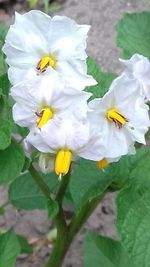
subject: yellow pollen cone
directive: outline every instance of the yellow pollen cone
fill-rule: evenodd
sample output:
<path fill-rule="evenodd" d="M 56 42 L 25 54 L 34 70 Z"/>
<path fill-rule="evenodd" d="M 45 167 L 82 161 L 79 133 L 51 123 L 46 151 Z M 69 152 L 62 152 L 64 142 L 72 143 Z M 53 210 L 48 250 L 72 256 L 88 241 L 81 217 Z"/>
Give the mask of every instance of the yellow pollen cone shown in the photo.
<path fill-rule="evenodd" d="M 53 117 L 53 113 L 50 108 L 43 108 L 39 114 L 37 114 L 38 117 L 36 121 L 37 123 L 37 127 L 40 128 L 45 125 L 47 121 L 51 119 Z"/>
<path fill-rule="evenodd" d="M 96 167 L 101 169 L 105 169 L 103 168 L 107 167 L 108 163 L 109 164 L 107 160 L 105 158 L 101 160 L 96 162 Z"/>
<path fill-rule="evenodd" d="M 109 121 L 111 121 L 115 122 L 116 126 L 118 126 L 120 128 L 127 122 L 126 118 L 122 115 L 121 115 L 117 109 L 113 108 L 109 109 L 106 113 L 106 116 Z"/>
<path fill-rule="evenodd" d="M 46 70 L 48 66 L 52 66 L 50 67 L 54 68 L 56 64 L 56 60 L 51 56 L 46 56 L 44 57 L 38 62 L 37 69 L 38 70 L 42 72 L 44 72 Z"/>
<path fill-rule="evenodd" d="M 68 174 L 66 173 L 70 170 L 69 169 L 71 162 L 72 153 L 68 150 L 64 151 L 66 150 L 60 150 L 57 154 L 55 160 L 55 167 L 54 165 L 55 172 L 57 175 L 61 175 L 59 174 L 63 175 Z"/>

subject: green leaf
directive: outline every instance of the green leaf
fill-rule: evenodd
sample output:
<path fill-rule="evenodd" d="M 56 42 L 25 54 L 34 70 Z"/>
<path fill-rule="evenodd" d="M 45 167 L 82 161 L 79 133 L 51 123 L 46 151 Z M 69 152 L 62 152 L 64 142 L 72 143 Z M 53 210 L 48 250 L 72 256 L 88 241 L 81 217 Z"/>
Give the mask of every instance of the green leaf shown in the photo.
<path fill-rule="evenodd" d="M 0 267 L 10 267 L 14 266 L 14 264 L 16 260 L 16 258 L 20 251 L 20 247 L 17 236 L 12 232 L 14 231 L 9 231 L 3 234 L 0 234 Z"/>
<path fill-rule="evenodd" d="M 2 89 L 0 86 L 0 119 L 6 120 L 10 120 L 12 124 L 12 116 L 11 112 L 12 113 L 11 109 L 9 105 L 9 98 L 7 96 L 7 92 L 5 96 L 5 92 L 3 92 L 4 86 Z M 1 76 L 0 78 L 0 84 L 1 82 Z"/>
<path fill-rule="evenodd" d="M 4 96 L 1 87 L 0 89 L 0 119 L 7 119 L 8 117 L 8 111 L 7 113 L 8 109 L 8 106 L 7 99 L 5 95 Z"/>
<path fill-rule="evenodd" d="M 21 250 L 20 253 L 22 254 L 26 253 L 27 254 L 31 254 L 33 250 L 32 249 L 32 248 L 28 243 L 26 239 L 22 236 L 21 235 L 17 235 L 18 240 L 20 245 Z"/>
<path fill-rule="evenodd" d="M 150 257 L 150 231 L 149 227 L 150 223 L 150 163 L 150 151 L 148 148 L 149 153 L 143 157 L 133 169 L 130 173 L 129 177 L 128 184 L 125 188 L 120 191 L 116 199 L 117 213 L 116 225 L 123 245 L 125 247 L 136 266 L 145 267 L 149 267 Z"/>
<path fill-rule="evenodd" d="M 7 24 L 0 23 L 0 47 L 2 47 L 5 41 L 5 38 L 8 28 L 6 25 Z"/>
<path fill-rule="evenodd" d="M 123 49 L 123 57 L 127 58 L 131 57 L 133 54 L 138 53 L 143 55 L 149 58 L 150 60 L 150 26 L 149 28 L 150 22 L 150 12 L 141 12 L 143 13 L 127 14 L 124 17 L 124 18 L 119 21 L 116 27 L 117 33 L 117 46 Z"/>
<path fill-rule="evenodd" d="M 6 73 L 0 76 L 0 88 L 1 88 L 4 95 L 8 96 L 10 87 L 10 83 L 8 79 L 8 75 Z"/>
<path fill-rule="evenodd" d="M 31 163 L 31 159 L 30 159 L 26 157 L 25 156 L 25 160 L 24 165 L 22 169 L 22 172 L 28 171 L 29 168 Z"/>
<path fill-rule="evenodd" d="M 38 2 L 38 0 L 27 0 L 28 3 L 30 8 L 32 9 L 33 7 L 34 9 L 34 5 L 35 7 Z"/>
<path fill-rule="evenodd" d="M 7 30 L 7 26 L 4 24 L 0 23 L 0 75 L 7 72 L 7 64 L 5 63 L 5 59 L 4 59 L 5 57 L 2 51 L 2 47 L 3 47 L 5 41 L 5 37 L 8 29 Z"/>
<path fill-rule="evenodd" d="M 47 200 L 43 193 L 37 185 L 29 173 L 27 173 L 17 178 L 10 184 L 9 191 L 9 198 L 12 203 L 15 207 L 28 210 L 37 209 L 46 209 L 47 207 Z M 58 185 L 58 181 L 57 177 L 51 174 L 47 175 L 43 175 L 42 177 L 44 181 L 49 187 L 52 193 L 54 193 L 57 189 Z"/>
<path fill-rule="evenodd" d="M 74 204 L 76 208 L 76 211 L 80 211 L 80 210 L 84 204 L 85 205 L 87 201 L 91 200 L 99 195 L 101 195 L 112 182 L 112 177 L 108 176 L 105 175 L 105 172 L 97 168 L 95 162 L 90 161 L 81 159 L 77 162 L 78 164 L 77 166 L 72 173 L 71 178 L 70 184 L 69 186 L 73 201 Z"/>
<path fill-rule="evenodd" d="M 0 207 L 0 215 L 4 215 L 5 211 L 5 208 L 4 207 Z"/>
<path fill-rule="evenodd" d="M 129 258 L 127 254 L 124 250 L 119 241 L 116 241 L 105 237 L 99 236 L 96 235 L 89 231 L 88 231 L 85 238 L 84 243 L 84 267 L 92 267 L 90 266 L 98 267 L 102 266 L 103 267 L 134 267 L 133 263 Z"/>
<path fill-rule="evenodd" d="M 16 178 L 20 173 L 23 167 L 25 158 L 24 155 L 24 153 L 20 145 L 18 144 L 12 144 L 5 150 L 1 150 L 0 153 L 0 184 L 4 183 L 2 182 L 7 182 L 12 180 Z"/>
<path fill-rule="evenodd" d="M 11 125 L 10 121 L 6 120 L 0 120 L 0 150 L 4 150 L 5 149 L 10 145 L 11 141 Z"/>
<path fill-rule="evenodd" d="M 143 158 L 148 157 L 150 156 L 150 150 L 146 148 L 141 148 L 136 150 L 136 154 L 134 155 L 128 155 L 121 157 L 121 158 L 118 162 L 110 164 L 106 171 L 106 174 L 109 175 L 113 176 L 113 183 L 111 184 L 111 188 L 115 190 L 118 190 L 124 187 L 129 181 L 132 177 L 130 177 L 130 174 L 136 167 L 141 161 Z"/>
<path fill-rule="evenodd" d="M 17 126 L 13 120 L 12 126 L 12 130 L 14 134 L 15 133 L 21 135 L 24 139 L 26 137 L 29 132 L 29 130 L 27 128 L 18 126 L 18 124 Z"/>
<path fill-rule="evenodd" d="M 128 183 L 128 179 L 131 179 L 130 174 L 132 169 L 134 169 L 136 165 L 138 165 L 141 160 L 142 159 L 150 156 L 150 150 L 141 148 L 137 151 L 136 155 L 125 156 L 121 158 L 119 162 L 109 164 L 107 168 L 103 170 L 97 168 L 95 162 L 90 161 L 86 160 L 81 160 L 77 161 L 77 165 L 73 172 L 72 171 L 71 179 L 69 187 L 73 202 L 75 206 L 77 212 L 84 206 L 87 201 L 91 201 L 94 198 L 100 195 L 109 187 L 114 191 L 119 189 L 123 187 Z"/>
<path fill-rule="evenodd" d="M 57 214 L 59 210 L 58 204 L 55 200 L 49 199 L 47 205 L 48 213 L 48 217 L 51 219 L 53 219 Z"/>
<path fill-rule="evenodd" d="M 100 71 L 99 65 L 95 62 L 95 60 L 89 57 L 88 57 L 87 61 L 88 73 L 90 75 L 92 75 L 97 82 L 98 84 L 94 86 L 92 86 L 86 87 L 85 91 L 90 92 L 94 95 L 90 98 L 91 101 L 91 99 L 103 97 L 103 96 L 108 90 L 111 83 L 116 77 L 116 75 L 112 73 L 106 72 L 104 72 Z"/>

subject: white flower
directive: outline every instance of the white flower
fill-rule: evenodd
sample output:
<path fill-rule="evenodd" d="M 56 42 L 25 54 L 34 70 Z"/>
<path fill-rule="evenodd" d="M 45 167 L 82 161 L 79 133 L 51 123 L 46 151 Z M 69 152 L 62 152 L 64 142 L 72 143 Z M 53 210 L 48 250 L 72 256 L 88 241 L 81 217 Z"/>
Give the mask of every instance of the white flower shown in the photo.
<path fill-rule="evenodd" d="M 80 90 L 84 89 L 85 86 L 93 85 L 97 83 L 91 76 L 87 75 L 87 71 L 86 60 L 87 56 L 85 52 L 87 34 L 90 28 L 88 25 L 79 25 L 69 18 L 62 16 L 54 16 L 53 18 L 39 11 L 34 10 L 21 15 L 16 12 L 15 23 L 10 28 L 7 34 L 3 51 L 6 56 L 6 61 L 10 67 L 8 73 L 10 81 L 13 85 L 20 82 L 29 68 L 34 68 L 40 75 L 47 75 L 47 68 L 53 69 L 61 74 L 71 87 L 74 87 Z"/>
<path fill-rule="evenodd" d="M 35 153 L 36 158 L 37 157 L 39 156 L 39 161 L 37 165 L 37 162 L 34 162 L 34 166 L 38 172 L 39 170 L 45 174 L 49 173 L 50 172 L 54 171 L 54 162 L 55 158 L 53 154 L 45 153 L 40 153 L 29 143 L 28 143 L 26 139 L 24 139 L 21 144 L 22 144 L 23 149 L 27 158 L 30 158 L 28 159 L 33 160 L 32 156 L 33 157 Z M 39 154 L 41 155 L 38 155 Z"/>
<path fill-rule="evenodd" d="M 56 118 L 55 120 L 51 120 L 44 125 L 39 133 L 37 134 L 30 132 L 26 139 L 31 144 L 41 152 L 46 153 L 51 153 L 56 154 L 55 165 L 55 171 L 57 175 L 61 174 L 63 175 L 67 173 L 72 159 L 78 156 L 83 158 L 97 161 L 103 158 L 103 141 L 99 134 L 97 139 L 97 134 L 92 128 L 91 124 L 86 120 L 82 121 L 75 118 L 71 116 L 70 118 L 63 118 L 63 120 Z"/>
<path fill-rule="evenodd" d="M 89 103 L 89 107 L 94 110 L 88 115 L 93 122 L 99 133 L 103 135 L 105 149 L 104 158 L 116 158 L 121 156 L 132 152 L 135 141 L 145 144 L 145 138 L 144 136 L 147 131 L 150 124 L 148 113 L 148 106 L 144 103 L 144 99 L 139 93 L 139 83 L 133 79 L 128 78 L 126 75 L 122 75 L 113 82 L 111 86 L 111 90 L 108 91 L 103 98 L 93 100 Z"/>
<path fill-rule="evenodd" d="M 125 71 L 124 72 L 128 77 L 132 79 L 135 78 L 139 83 L 141 92 L 148 101 L 150 100 L 150 62 L 147 58 L 143 56 L 138 54 L 134 54 L 129 60 L 125 60 L 121 59 L 120 60 L 126 67 Z"/>
<path fill-rule="evenodd" d="M 56 116 L 64 116 L 73 114 L 79 119 L 86 117 L 86 114 L 88 109 L 87 104 L 87 100 L 91 95 L 91 93 L 85 93 L 87 92 L 77 90 L 67 87 L 57 72 L 48 70 L 49 74 L 45 77 L 36 76 L 35 70 L 30 70 L 29 75 L 25 77 L 24 81 L 23 81 L 12 87 L 11 91 L 11 95 L 17 102 L 13 107 L 13 118 L 15 122 L 19 125 L 23 127 L 27 127 L 31 129 L 35 127 L 40 128 L 50 119 L 55 119 Z"/>
<path fill-rule="evenodd" d="M 112 163 L 117 162 L 120 160 L 121 156 L 113 158 L 107 157 L 102 157 L 104 158 L 96 162 L 96 164 L 97 168 L 104 169 L 110 164 L 108 163 Z M 133 144 L 129 147 L 128 152 L 127 154 L 132 155 L 134 155 L 136 152 L 134 145 Z M 105 152 L 104 155 L 106 155 Z"/>

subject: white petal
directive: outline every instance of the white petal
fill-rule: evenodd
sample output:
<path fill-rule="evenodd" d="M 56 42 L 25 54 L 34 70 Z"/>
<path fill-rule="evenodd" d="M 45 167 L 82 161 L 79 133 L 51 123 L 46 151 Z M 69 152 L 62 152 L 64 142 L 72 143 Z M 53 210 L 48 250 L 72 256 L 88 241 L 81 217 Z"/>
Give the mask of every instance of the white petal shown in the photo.
<path fill-rule="evenodd" d="M 23 15 L 16 13 L 15 17 L 15 21 L 14 25 L 11 26 L 7 34 L 6 39 L 6 43 L 10 44 L 12 47 L 17 49 L 18 50 L 22 50 L 28 52 L 26 53 L 31 53 L 31 52 L 35 53 L 36 50 L 37 54 L 40 50 L 43 53 L 47 53 L 48 45 L 47 47 L 47 42 L 45 39 L 44 34 L 47 30 L 47 27 L 49 27 L 50 23 L 48 16 L 43 14 L 43 18 L 41 19 L 40 17 L 41 26 L 37 25 L 36 24 L 38 20 L 37 16 L 40 16 L 38 15 L 42 13 L 38 11 L 36 12 L 29 12 Z M 31 17 L 31 13 L 32 15 L 32 20 Z M 43 27 L 42 25 L 43 22 Z"/>
<path fill-rule="evenodd" d="M 39 130 L 39 133 L 30 132 L 26 138 L 26 141 L 37 149 L 41 152 L 46 153 L 53 153 L 54 151 L 50 149 L 50 147 L 46 144 L 44 139 L 43 139 L 41 134 Z"/>
<path fill-rule="evenodd" d="M 91 76 L 86 74 L 84 74 L 78 71 L 73 65 L 74 64 L 69 64 L 68 62 L 62 61 L 57 64 L 57 71 L 61 73 L 64 78 L 66 78 L 67 82 L 68 82 L 68 86 L 75 88 L 79 90 L 83 90 L 86 86 L 89 86 L 97 84 L 96 80 Z M 67 79 L 66 77 L 67 75 Z"/>
<path fill-rule="evenodd" d="M 142 95 L 148 99 L 146 100 L 150 100 L 150 74 L 149 76 L 150 70 L 150 61 L 145 57 L 141 55 L 137 54 L 135 54 L 128 60 L 120 60 L 126 67 L 124 71 L 124 75 L 125 73 L 130 79 L 134 79 L 133 78 L 137 80 L 140 86 L 140 91 Z"/>
<path fill-rule="evenodd" d="M 52 19 L 51 23 L 51 27 L 48 32 L 48 42 L 51 43 L 52 47 L 52 52 L 57 54 L 58 55 L 58 59 L 65 60 L 66 60 L 73 56 L 79 59 L 84 59 L 87 57 L 85 52 L 86 44 L 87 33 L 89 30 L 90 26 L 86 25 L 78 25 L 72 20 L 71 19 L 64 16 L 54 16 Z"/>
<path fill-rule="evenodd" d="M 22 127 L 26 127 L 31 128 L 35 123 L 36 116 L 35 115 L 28 107 L 29 106 L 27 106 L 20 104 L 16 103 L 13 107 L 12 111 L 13 117 L 13 118 L 16 123 L 17 124 Z"/>

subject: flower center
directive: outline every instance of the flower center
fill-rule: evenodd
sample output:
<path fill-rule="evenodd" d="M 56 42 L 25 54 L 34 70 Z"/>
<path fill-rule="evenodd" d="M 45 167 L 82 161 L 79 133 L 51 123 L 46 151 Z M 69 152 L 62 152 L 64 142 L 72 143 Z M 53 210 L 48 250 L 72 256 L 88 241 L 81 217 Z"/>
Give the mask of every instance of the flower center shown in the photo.
<path fill-rule="evenodd" d="M 96 162 L 96 167 L 102 169 L 104 169 L 106 166 L 107 168 L 108 162 L 104 157 L 102 160 Z"/>
<path fill-rule="evenodd" d="M 39 113 L 36 113 L 37 116 L 36 121 L 37 127 L 40 128 L 45 125 L 48 120 L 52 119 L 53 115 L 53 113 L 51 109 L 47 107 L 46 107 L 42 109 L 41 110 Z"/>
<path fill-rule="evenodd" d="M 71 162 L 72 153 L 68 150 L 59 150 L 56 156 L 55 161 L 55 167 L 54 165 L 55 173 L 58 175 L 64 175 L 68 173 Z"/>
<path fill-rule="evenodd" d="M 106 117 L 110 122 L 114 122 L 117 128 L 120 128 L 118 129 L 122 128 L 122 127 L 128 120 L 121 114 L 119 112 L 116 108 L 111 108 L 109 109 L 108 109 L 106 113 Z"/>
<path fill-rule="evenodd" d="M 37 66 L 37 70 L 41 72 L 45 72 L 47 68 L 47 67 L 52 66 L 50 67 L 55 68 L 56 64 L 56 60 L 55 59 L 53 56 L 44 56 L 46 57 L 42 57 L 42 59 L 38 62 Z"/>

